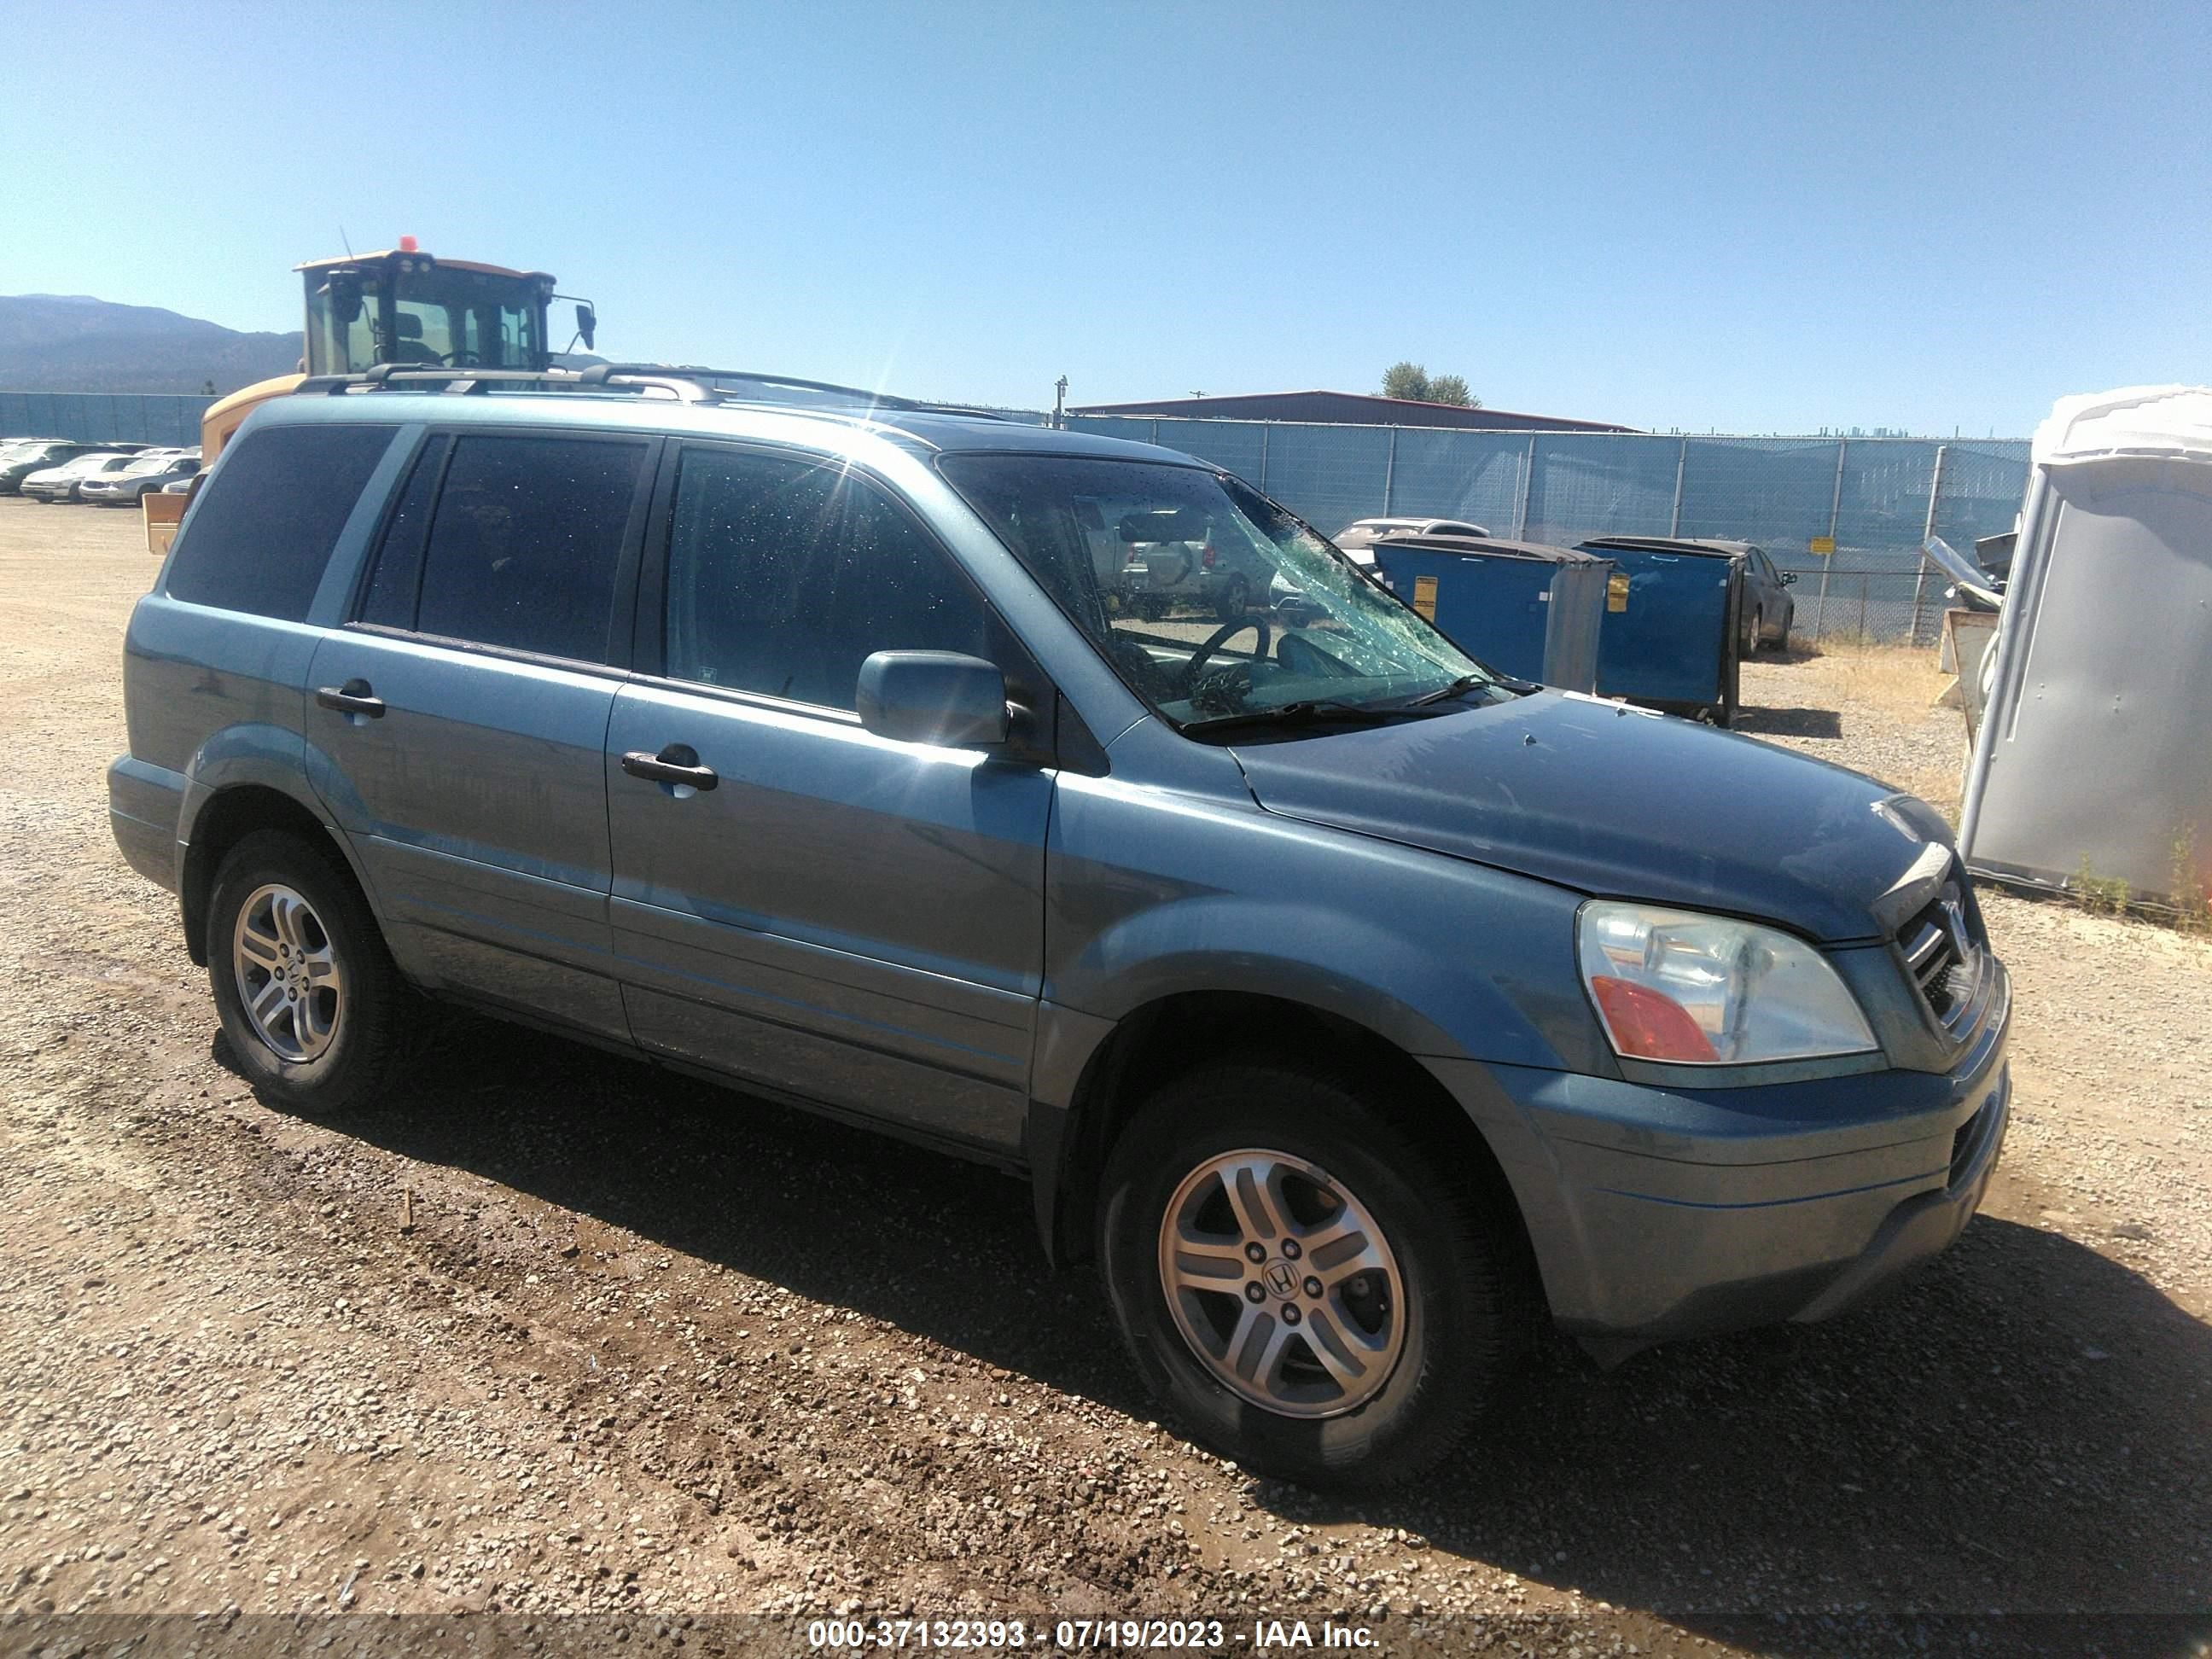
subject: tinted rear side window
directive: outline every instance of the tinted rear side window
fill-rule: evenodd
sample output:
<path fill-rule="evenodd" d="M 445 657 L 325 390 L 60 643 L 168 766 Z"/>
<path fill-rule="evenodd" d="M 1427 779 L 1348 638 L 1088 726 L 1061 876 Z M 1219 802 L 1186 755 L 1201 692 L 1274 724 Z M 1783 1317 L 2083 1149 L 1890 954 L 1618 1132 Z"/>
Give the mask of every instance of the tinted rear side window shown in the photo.
<path fill-rule="evenodd" d="M 470 434 L 456 438 L 424 551 L 415 627 L 423 633 L 583 661 L 605 660 L 622 541 L 649 449 L 645 443 L 559 438 Z"/>
<path fill-rule="evenodd" d="M 338 534 L 398 428 L 388 426 L 283 426 L 248 434 L 194 503 L 189 531 L 180 539 L 168 576 L 167 591 L 173 599 L 295 622 L 304 620 Z"/>

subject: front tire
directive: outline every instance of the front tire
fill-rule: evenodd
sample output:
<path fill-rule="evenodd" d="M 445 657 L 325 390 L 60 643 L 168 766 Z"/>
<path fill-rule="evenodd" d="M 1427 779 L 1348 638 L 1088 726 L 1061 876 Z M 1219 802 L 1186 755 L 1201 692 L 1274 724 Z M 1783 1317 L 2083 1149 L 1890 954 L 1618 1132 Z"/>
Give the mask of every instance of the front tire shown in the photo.
<path fill-rule="evenodd" d="M 1440 1159 L 1350 1085 L 1328 1077 L 1256 1062 L 1217 1066 L 1172 1081 L 1142 1108 L 1115 1147 L 1103 1184 L 1098 1251 L 1109 1298 L 1132 1357 L 1148 1385 L 1200 1439 L 1260 1472 L 1340 1492 L 1382 1488 L 1417 1475 L 1451 1450 L 1500 1388 L 1518 1330 L 1509 1293 L 1505 1218 L 1484 1206 L 1477 1172 Z"/>
<path fill-rule="evenodd" d="M 258 831 L 246 837 L 225 856 L 216 878 L 207 916 L 206 953 L 216 1007 L 240 1069 L 256 1090 L 307 1114 L 321 1116 L 350 1112 L 382 1095 L 401 1057 L 401 1027 L 410 994 L 392 963 L 376 921 L 353 882 L 331 854 L 283 831 Z"/>

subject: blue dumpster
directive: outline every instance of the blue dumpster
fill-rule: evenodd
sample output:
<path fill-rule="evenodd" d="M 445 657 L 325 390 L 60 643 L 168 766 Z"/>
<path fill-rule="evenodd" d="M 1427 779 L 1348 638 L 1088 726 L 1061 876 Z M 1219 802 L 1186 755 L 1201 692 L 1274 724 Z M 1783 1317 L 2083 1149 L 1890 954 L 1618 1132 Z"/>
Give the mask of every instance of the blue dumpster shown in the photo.
<path fill-rule="evenodd" d="M 1600 694 L 1724 725 L 1732 724 L 1738 701 L 1741 605 L 1747 550 L 1744 544 L 1652 538 L 1595 538 L 1580 544 L 1581 550 L 1613 561 L 1615 566 L 1601 635 L 1597 679 Z"/>
<path fill-rule="evenodd" d="M 1613 566 L 1608 559 L 1561 547 L 1480 538 L 1427 535 L 1381 540 L 1372 547 L 1376 565 L 1395 592 L 1476 659 L 1508 675 L 1566 690 L 1593 691 L 1597 681 L 1601 625 Z"/>

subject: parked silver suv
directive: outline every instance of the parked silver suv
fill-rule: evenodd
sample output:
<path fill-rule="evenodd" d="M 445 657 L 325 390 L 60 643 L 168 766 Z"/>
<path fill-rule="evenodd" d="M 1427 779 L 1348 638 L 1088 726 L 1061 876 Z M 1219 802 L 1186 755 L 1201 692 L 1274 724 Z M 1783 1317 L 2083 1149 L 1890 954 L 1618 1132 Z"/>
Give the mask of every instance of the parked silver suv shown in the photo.
<path fill-rule="evenodd" d="M 1498 1389 L 1530 1316 L 1548 1317 L 1610 1359 L 1648 1341 L 1756 1322 L 1820 1319 L 1951 1241 L 1976 1208 L 2006 1129 L 2008 988 L 1940 817 L 1911 796 L 1756 741 L 1492 676 L 1293 518 L 1231 476 L 1169 451 L 878 401 L 799 410 L 703 379 L 597 368 L 506 392 L 495 374 L 317 381 L 254 412 L 210 473 L 127 635 L 128 751 L 110 771 L 113 833 L 134 867 L 174 890 L 237 1066 L 264 1094 L 310 1113 L 369 1107 L 396 1087 L 419 995 L 478 1006 L 849 1118 L 1021 1175 L 1054 1256 L 1094 1259 L 1136 1365 L 1192 1431 L 1261 1469 L 1341 1486 L 1399 1480 L 1441 1455 Z M 1104 529 L 1230 524 L 1310 601 L 1302 619 L 1150 620 L 1118 604 Z"/>

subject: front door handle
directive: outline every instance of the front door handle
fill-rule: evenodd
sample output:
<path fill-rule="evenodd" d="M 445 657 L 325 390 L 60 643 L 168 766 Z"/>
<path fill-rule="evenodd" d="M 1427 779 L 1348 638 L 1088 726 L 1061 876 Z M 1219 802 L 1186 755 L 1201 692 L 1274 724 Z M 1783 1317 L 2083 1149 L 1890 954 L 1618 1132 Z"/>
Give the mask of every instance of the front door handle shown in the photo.
<path fill-rule="evenodd" d="M 316 701 L 320 707 L 349 714 L 356 714 L 371 718 L 381 718 L 386 711 L 386 704 L 374 695 L 370 684 L 363 678 L 355 678 L 347 680 L 342 686 L 319 688 L 315 693 Z"/>
<path fill-rule="evenodd" d="M 714 770 L 700 763 L 696 751 L 688 744 L 671 744 L 654 755 L 641 751 L 626 751 L 621 757 L 622 769 L 632 776 L 672 785 L 686 786 L 699 791 L 713 790 L 720 781 Z"/>

